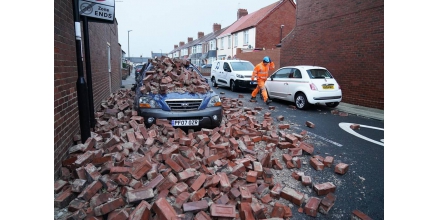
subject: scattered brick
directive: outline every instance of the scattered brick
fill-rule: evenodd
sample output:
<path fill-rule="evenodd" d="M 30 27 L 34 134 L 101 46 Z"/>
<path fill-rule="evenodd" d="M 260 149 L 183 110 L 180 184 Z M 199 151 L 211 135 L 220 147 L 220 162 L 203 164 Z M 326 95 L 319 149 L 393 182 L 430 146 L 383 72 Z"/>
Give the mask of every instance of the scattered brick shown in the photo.
<path fill-rule="evenodd" d="M 236 213 L 235 206 L 233 205 L 225 205 L 217 204 L 213 204 L 210 206 L 210 210 L 211 216 L 216 217 L 236 218 Z"/>
<path fill-rule="evenodd" d="M 323 213 L 324 214 L 328 214 L 329 210 L 333 207 L 334 203 L 335 203 L 336 197 L 333 193 L 328 193 L 321 201 L 321 203 L 319 207 L 319 212 Z"/>
<path fill-rule="evenodd" d="M 321 195 L 325 195 L 331 192 L 334 193 L 336 188 L 336 187 L 333 183 L 329 182 L 324 182 L 326 183 L 316 184 L 313 187 L 316 192 L 319 196 Z"/>
<path fill-rule="evenodd" d="M 346 173 L 348 171 L 349 165 L 344 163 L 340 163 L 336 165 L 335 168 L 334 172 L 342 175 Z"/>
<path fill-rule="evenodd" d="M 339 116 L 344 116 L 344 117 L 348 116 L 348 113 L 344 112 L 339 112 Z"/>
<path fill-rule="evenodd" d="M 304 199 L 304 194 L 293 189 L 286 187 L 284 187 L 280 193 L 280 196 L 285 199 L 299 206 L 303 203 Z"/>
<path fill-rule="evenodd" d="M 302 185 L 307 186 L 312 185 L 312 181 L 310 176 L 302 176 L 302 180 L 300 181 L 302 181 Z"/>
<path fill-rule="evenodd" d="M 205 211 L 207 210 L 209 206 L 206 200 L 202 200 L 200 201 L 184 203 L 183 206 L 183 211 L 186 212 L 194 212 Z"/>
<path fill-rule="evenodd" d="M 59 194 L 55 199 L 55 207 L 61 209 L 67 206 L 71 201 L 75 199 L 76 195 L 72 192 L 70 188 L 67 189 Z"/>
<path fill-rule="evenodd" d="M 333 165 L 334 158 L 331 156 L 326 156 L 324 159 L 324 166 L 329 167 L 331 167 L 332 163 Z"/>
<path fill-rule="evenodd" d="M 322 200 L 316 197 L 311 197 L 306 204 L 304 208 L 306 214 L 313 217 L 316 217 L 318 212 L 318 208 L 321 201 Z"/>
<path fill-rule="evenodd" d="M 155 196 L 152 188 L 142 187 L 140 188 L 128 191 L 126 195 L 127 202 L 129 202 L 129 203 L 138 201 L 152 198 Z"/>
<path fill-rule="evenodd" d="M 358 124 L 351 124 L 350 127 L 352 130 L 356 130 L 360 129 L 360 125 Z"/>
<path fill-rule="evenodd" d="M 311 157 L 310 160 L 310 164 L 314 169 L 319 171 L 324 169 L 324 164 L 317 159 L 313 157 Z"/>
<path fill-rule="evenodd" d="M 112 211 L 125 205 L 125 203 L 123 199 L 122 198 L 118 198 L 111 201 L 98 206 L 93 209 L 96 216 L 101 216 L 105 214 L 109 213 Z"/>
<path fill-rule="evenodd" d="M 371 220 L 373 219 L 369 217 L 369 216 L 362 212 L 358 210 L 353 210 L 352 212 L 351 219 L 356 220 Z"/>
<path fill-rule="evenodd" d="M 305 123 L 307 127 L 314 128 L 315 127 L 314 123 L 310 122 L 311 121 L 306 121 L 306 123 Z"/>
<path fill-rule="evenodd" d="M 168 202 L 167 200 L 163 198 L 158 198 L 154 203 L 152 207 L 153 211 L 158 215 L 159 219 L 164 220 L 170 220 L 177 219 L 177 214 L 175 210 L 173 208 Z"/>

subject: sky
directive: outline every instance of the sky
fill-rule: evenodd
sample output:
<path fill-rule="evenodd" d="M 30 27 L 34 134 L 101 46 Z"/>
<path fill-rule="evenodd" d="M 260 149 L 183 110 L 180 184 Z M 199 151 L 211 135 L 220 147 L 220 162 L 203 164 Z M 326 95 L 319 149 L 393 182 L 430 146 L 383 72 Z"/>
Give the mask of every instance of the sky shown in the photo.
<path fill-rule="evenodd" d="M 206 35 L 213 32 L 213 23 L 220 23 L 222 28 L 230 25 L 237 20 L 237 12 L 238 8 L 247 9 L 249 14 L 278 1 L 274 0 L 238 0 L 240 1 L 226 0 L 222 1 L 216 0 L 164 0 L 160 1 L 142 0 L 115 0 L 115 16 L 118 23 L 118 34 L 119 42 L 127 56 L 138 57 L 141 55 L 144 57 L 151 57 L 151 51 L 158 53 L 167 53 L 173 50 L 175 45 L 179 45 L 180 41 L 188 42 L 188 36 L 197 39 L 198 32 L 202 32 Z M 128 30 L 133 30 L 131 31 L 128 35 Z M 128 43 L 130 48 L 128 49 Z"/>

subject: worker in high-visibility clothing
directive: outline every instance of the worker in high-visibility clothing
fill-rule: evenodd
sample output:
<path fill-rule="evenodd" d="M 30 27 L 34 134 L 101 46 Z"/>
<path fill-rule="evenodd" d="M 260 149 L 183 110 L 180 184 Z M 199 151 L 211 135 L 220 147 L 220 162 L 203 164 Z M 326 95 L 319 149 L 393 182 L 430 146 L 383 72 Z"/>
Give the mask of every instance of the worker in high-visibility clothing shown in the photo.
<path fill-rule="evenodd" d="M 269 70 L 274 69 L 275 67 L 274 63 L 271 61 L 270 57 L 266 56 L 265 55 L 262 62 L 255 66 L 251 79 L 251 81 L 254 81 L 254 76 L 257 80 L 257 86 L 253 91 L 251 95 L 251 101 L 256 100 L 256 96 L 261 88 L 262 92 L 262 93 L 264 101 L 268 106 L 271 101 L 268 98 L 267 92 L 265 87 L 265 83 L 267 79 L 269 76 Z"/>

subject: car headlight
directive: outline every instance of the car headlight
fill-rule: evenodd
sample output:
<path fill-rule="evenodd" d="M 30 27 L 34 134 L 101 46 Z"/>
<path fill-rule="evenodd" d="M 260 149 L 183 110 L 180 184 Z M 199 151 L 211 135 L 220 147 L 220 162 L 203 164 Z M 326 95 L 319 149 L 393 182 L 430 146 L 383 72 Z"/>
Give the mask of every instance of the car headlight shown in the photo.
<path fill-rule="evenodd" d="M 144 97 L 144 96 L 139 98 L 139 107 L 144 108 L 160 108 L 160 107 L 155 100 L 148 97 Z"/>
<path fill-rule="evenodd" d="M 236 77 L 239 78 L 244 78 L 244 75 L 240 74 L 236 74 Z"/>
<path fill-rule="evenodd" d="M 207 107 L 221 106 L 221 100 L 219 96 L 217 95 L 216 95 L 212 97 L 211 98 L 209 102 Z"/>

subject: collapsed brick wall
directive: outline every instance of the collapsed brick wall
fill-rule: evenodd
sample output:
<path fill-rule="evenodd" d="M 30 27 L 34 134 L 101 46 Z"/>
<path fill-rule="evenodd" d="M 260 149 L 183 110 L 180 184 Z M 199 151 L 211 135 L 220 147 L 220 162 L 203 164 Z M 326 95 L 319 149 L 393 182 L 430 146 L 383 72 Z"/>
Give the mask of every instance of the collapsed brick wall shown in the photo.
<path fill-rule="evenodd" d="M 384 109 L 384 0 L 364 1 L 332 1 L 326 2 L 297 0 L 297 25 L 295 29 L 283 42 L 281 53 L 281 65 L 314 65 L 326 67 L 334 76 L 342 88 L 344 102 L 373 108 Z"/>
<path fill-rule="evenodd" d="M 79 132 L 79 119 L 76 82 L 78 78 L 78 72 L 77 68 L 72 1 L 68 0 L 55 1 L 54 8 L 54 173 L 56 178 L 61 165 L 61 161 L 67 157 L 67 149 L 73 144 L 72 137 Z M 118 37 L 117 22 L 110 24 L 95 23 L 89 22 L 89 30 L 92 76 L 95 109 L 99 106 L 102 100 L 106 98 L 120 87 L 121 79 L 121 49 L 118 43 Z M 107 61 L 107 43 L 110 43 L 111 55 L 111 73 L 108 72 Z M 84 65 L 84 78 L 88 79 L 85 72 L 85 62 Z M 108 79 L 111 78 L 111 87 Z"/>
<path fill-rule="evenodd" d="M 275 69 L 269 71 L 269 74 L 272 74 L 276 69 L 280 68 L 280 48 L 276 48 L 272 49 L 268 49 L 263 51 L 254 50 L 256 51 L 251 52 L 241 53 L 241 49 L 237 49 L 236 59 L 245 60 L 249 61 L 255 66 L 261 62 L 262 62 L 264 56 L 269 56 L 274 63 L 275 65 Z"/>

